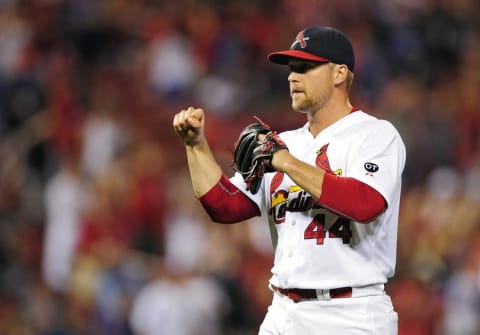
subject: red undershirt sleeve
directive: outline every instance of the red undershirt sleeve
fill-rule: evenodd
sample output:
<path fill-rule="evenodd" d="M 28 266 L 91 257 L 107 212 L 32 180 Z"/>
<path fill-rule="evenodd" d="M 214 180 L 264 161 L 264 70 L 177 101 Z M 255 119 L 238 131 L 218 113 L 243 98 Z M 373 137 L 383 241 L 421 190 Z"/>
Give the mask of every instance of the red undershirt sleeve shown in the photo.
<path fill-rule="evenodd" d="M 330 210 L 340 215 L 361 223 L 367 223 L 372 221 L 385 211 L 387 207 L 387 203 L 380 193 L 368 185 L 350 177 L 340 177 L 330 173 L 326 173 L 323 182 L 321 195 L 318 202 L 321 206 Z"/>
<path fill-rule="evenodd" d="M 244 194 L 233 184 L 231 182 L 225 174 L 222 174 L 221 178 L 218 183 L 214 186 L 205 194 L 199 198 L 200 202 L 212 221 L 219 223 L 237 223 L 260 215 L 260 210 L 254 202 Z"/>

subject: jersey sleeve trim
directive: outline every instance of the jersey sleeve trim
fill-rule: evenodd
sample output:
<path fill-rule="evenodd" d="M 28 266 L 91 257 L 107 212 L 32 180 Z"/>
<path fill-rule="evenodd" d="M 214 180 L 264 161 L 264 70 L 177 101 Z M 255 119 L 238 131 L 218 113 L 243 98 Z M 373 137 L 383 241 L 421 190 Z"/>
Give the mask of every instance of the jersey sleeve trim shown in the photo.
<path fill-rule="evenodd" d="M 260 215 L 260 211 L 256 204 L 238 189 L 228 178 L 224 173 L 222 175 L 218 183 L 214 186 L 205 194 L 199 198 L 201 204 L 213 222 L 228 224 L 240 222 Z"/>

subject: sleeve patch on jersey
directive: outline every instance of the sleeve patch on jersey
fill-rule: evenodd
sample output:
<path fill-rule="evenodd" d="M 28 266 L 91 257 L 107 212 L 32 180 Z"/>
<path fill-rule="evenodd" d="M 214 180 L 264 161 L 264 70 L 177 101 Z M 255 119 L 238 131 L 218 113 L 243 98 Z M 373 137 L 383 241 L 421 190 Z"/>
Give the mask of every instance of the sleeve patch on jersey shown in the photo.
<path fill-rule="evenodd" d="M 379 170 L 379 166 L 377 164 L 369 162 L 366 162 L 364 165 L 365 170 L 371 173 L 374 173 L 378 171 Z"/>

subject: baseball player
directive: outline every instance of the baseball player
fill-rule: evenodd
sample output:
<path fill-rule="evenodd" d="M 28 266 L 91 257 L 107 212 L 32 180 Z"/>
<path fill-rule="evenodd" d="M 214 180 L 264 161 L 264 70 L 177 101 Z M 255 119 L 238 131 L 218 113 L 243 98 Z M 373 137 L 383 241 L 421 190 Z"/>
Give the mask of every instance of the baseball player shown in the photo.
<path fill-rule="evenodd" d="M 378 119 L 352 106 L 349 99 L 349 90 L 352 83 L 355 63 L 354 51 L 348 37 L 340 31 L 329 27 L 313 27 L 299 32 L 289 50 L 272 53 L 267 57 L 271 62 L 288 66 L 290 71 L 288 78 L 293 111 L 305 114 L 307 121 L 303 127 L 273 136 L 273 144 L 255 150 L 270 153 L 266 163 L 252 164 L 268 168 L 254 177 L 258 179 L 258 188 L 252 189 L 251 177 L 246 179 L 239 171 L 230 179 L 222 172 L 211 151 L 204 135 L 205 115 L 203 109 L 190 107 L 174 116 L 173 127 L 185 143 L 188 163 L 195 193 L 213 221 L 221 223 L 236 223 L 264 213 L 268 217 L 275 255 L 269 287 L 272 291 L 273 299 L 258 334 L 397 334 L 398 319 L 390 298 L 384 291 L 384 285 L 394 273 L 396 258 L 397 226 L 401 188 L 401 177 L 405 163 L 405 146 L 396 129 L 387 121 Z M 261 145 L 267 136 L 261 133 L 256 140 Z"/>

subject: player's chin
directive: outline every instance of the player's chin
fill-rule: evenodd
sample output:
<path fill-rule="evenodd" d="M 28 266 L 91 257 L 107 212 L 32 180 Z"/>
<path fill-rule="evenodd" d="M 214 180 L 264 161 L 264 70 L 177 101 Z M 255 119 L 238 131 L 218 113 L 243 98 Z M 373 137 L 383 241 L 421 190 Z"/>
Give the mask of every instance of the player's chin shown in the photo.
<path fill-rule="evenodd" d="M 308 113 L 309 109 L 307 105 L 306 107 L 305 104 L 298 104 L 294 102 L 296 101 L 292 101 L 292 109 L 294 112 L 303 113 Z"/>
<path fill-rule="evenodd" d="M 299 112 L 303 112 L 308 109 L 311 104 L 310 100 L 305 97 L 306 96 L 301 96 L 300 94 L 296 94 L 291 96 L 291 101 L 292 109 Z"/>

